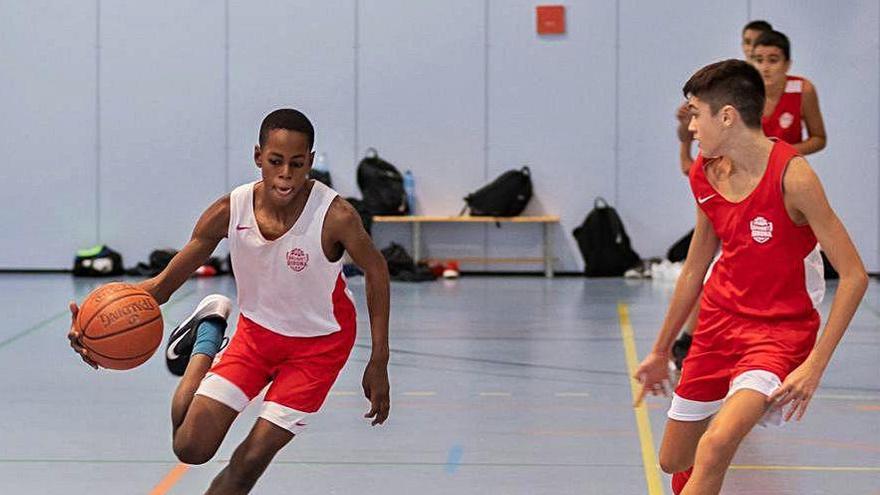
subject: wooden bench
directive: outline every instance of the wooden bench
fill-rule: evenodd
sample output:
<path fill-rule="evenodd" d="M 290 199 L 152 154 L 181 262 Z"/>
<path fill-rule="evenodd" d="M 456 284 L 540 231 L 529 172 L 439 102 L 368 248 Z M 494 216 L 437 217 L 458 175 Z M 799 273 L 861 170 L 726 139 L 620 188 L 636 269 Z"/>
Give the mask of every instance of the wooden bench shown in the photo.
<path fill-rule="evenodd" d="M 543 263 L 545 277 L 552 278 L 554 273 L 553 268 L 554 256 L 552 244 L 551 226 L 559 223 L 559 216 L 529 216 L 507 217 L 472 216 L 445 216 L 411 215 L 409 216 L 373 216 L 374 223 L 404 223 L 411 224 L 412 242 L 412 255 L 416 263 L 422 259 L 421 227 L 423 223 L 456 223 L 485 224 L 489 223 L 542 224 L 543 230 L 543 256 L 539 258 L 490 258 L 472 257 L 456 258 L 459 262 L 466 263 Z"/>

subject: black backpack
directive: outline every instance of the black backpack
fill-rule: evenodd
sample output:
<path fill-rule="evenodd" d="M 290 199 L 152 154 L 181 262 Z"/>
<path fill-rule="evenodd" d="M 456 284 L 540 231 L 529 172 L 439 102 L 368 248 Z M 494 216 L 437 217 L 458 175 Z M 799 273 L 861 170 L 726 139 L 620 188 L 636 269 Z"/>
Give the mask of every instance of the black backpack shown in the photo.
<path fill-rule="evenodd" d="M 143 276 L 152 277 L 162 272 L 178 252 L 178 251 L 171 248 L 153 250 L 150 254 L 148 263 L 140 262 L 134 267 L 125 271 L 127 275 Z"/>
<path fill-rule="evenodd" d="M 666 257 L 670 262 L 683 262 L 686 258 L 694 232 L 694 230 L 692 229 L 668 249 Z"/>
<path fill-rule="evenodd" d="M 438 277 L 423 263 L 416 264 L 404 247 L 396 243 L 392 243 L 387 247 L 381 250 L 381 254 L 385 257 L 391 279 L 395 281 L 418 282 L 435 280 Z"/>
<path fill-rule="evenodd" d="M 309 173 L 308 177 L 322 183 L 331 188 L 333 187 L 331 174 L 330 174 L 329 170 L 317 170 L 312 168 Z"/>
<path fill-rule="evenodd" d="M 92 248 L 77 251 L 73 266 L 73 276 L 99 277 L 104 276 L 115 276 L 124 274 L 123 262 L 121 254 L 104 245 L 98 245 Z"/>
<path fill-rule="evenodd" d="M 518 170 L 513 169 L 505 172 L 490 183 L 465 197 L 466 206 L 462 211 L 462 215 L 468 208 L 473 216 L 487 216 L 510 217 L 519 215 L 525 208 L 532 196 L 533 190 L 529 167 L 525 166 Z"/>
<path fill-rule="evenodd" d="M 369 234 L 371 234 L 371 229 L 373 222 L 373 216 L 366 208 L 363 201 L 359 199 L 351 197 L 347 197 L 349 198 L 345 198 L 357 212 L 361 218 L 365 231 Z"/>
<path fill-rule="evenodd" d="M 640 257 L 631 247 L 630 240 L 616 211 L 602 198 L 596 198 L 594 208 L 587 216 L 581 226 L 575 229 L 573 233 L 585 262 L 585 275 L 589 277 L 622 276 L 625 271 L 638 265 L 641 261 Z"/>
<path fill-rule="evenodd" d="M 406 215 L 409 211 L 403 184 L 403 178 L 401 174 L 393 165 L 379 157 L 377 151 L 373 148 L 369 148 L 366 155 L 359 163 L 357 173 L 357 182 L 362 193 L 364 206 L 368 212 L 374 215 Z"/>

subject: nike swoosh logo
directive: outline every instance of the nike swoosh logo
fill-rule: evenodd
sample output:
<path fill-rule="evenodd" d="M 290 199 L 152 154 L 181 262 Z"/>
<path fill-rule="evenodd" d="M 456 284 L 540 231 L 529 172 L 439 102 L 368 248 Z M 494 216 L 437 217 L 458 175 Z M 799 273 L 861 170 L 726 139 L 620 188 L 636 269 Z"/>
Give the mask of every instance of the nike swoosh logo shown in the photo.
<path fill-rule="evenodd" d="M 244 230 L 252 228 L 249 226 L 245 226 L 237 225 L 236 228 L 236 230 L 241 231 L 239 230 Z"/>
<path fill-rule="evenodd" d="M 711 195 L 704 197 L 698 198 L 698 202 L 699 204 L 703 204 L 707 201 L 716 196 L 718 194 L 711 194 Z"/>
<path fill-rule="evenodd" d="M 166 357 L 171 360 L 176 360 L 179 356 L 174 349 L 175 349 L 177 344 L 180 342 L 187 332 L 183 332 L 181 335 L 170 344 L 166 351 Z"/>

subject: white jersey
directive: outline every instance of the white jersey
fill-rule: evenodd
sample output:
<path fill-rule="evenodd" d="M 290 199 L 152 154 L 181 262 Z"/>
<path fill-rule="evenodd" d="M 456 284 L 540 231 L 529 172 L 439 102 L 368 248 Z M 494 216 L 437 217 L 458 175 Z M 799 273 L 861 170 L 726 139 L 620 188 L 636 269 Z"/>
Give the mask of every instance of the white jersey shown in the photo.
<path fill-rule="evenodd" d="M 278 239 L 271 241 L 265 239 L 259 229 L 254 212 L 254 187 L 256 182 L 242 185 L 233 190 L 230 196 L 230 221 L 228 229 L 229 246 L 238 295 L 238 304 L 242 315 L 269 330 L 286 336 L 299 337 L 311 337 L 331 334 L 341 329 L 334 310 L 343 306 L 353 308 L 353 297 L 347 286 L 342 270 L 342 261 L 331 262 L 325 256 L 321 241 L 324 220 L 332 202 L 338 193 L 315 180 L 304 208 L 294 225 Z"/>

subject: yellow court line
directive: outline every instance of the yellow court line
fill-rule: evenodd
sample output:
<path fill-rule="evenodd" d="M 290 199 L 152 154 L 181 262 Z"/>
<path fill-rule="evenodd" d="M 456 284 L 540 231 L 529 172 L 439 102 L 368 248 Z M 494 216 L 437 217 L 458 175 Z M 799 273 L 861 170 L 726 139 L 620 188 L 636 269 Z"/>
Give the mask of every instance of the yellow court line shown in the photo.
<path fill-rule="evenodd" d="M 163 495 L 167 493 L 187 471 L 190 466 L 186 464 L 179 463 L 156 485 L 150 493 L 150 495 Z"/>
<path fill-rule="evenodd" d="M 728 469 L 735 470 L 779 471 L 808 471 L 831 472 L 880 472 L 880 467 L 874 466 L 861 467 L 857 466 L 797 466 L 775 465 L 731 465 Z"/>
<path fill-rule="evenodd" d="M 643 401 L 634 411 L 638 429 L 643 463 L 649 495 L 663 495 L 664 493 L 658 469 L 659 464 L 656 456 L 650 422 L 645 404 Z M 623 303 L 618 303 L 619 322 L 626 360 L 633 402 L 639 394 L 639 383 L 632 378 L 637 368 L 638 362 L 632 327 L 629 319 L 628 306 Z"/>

